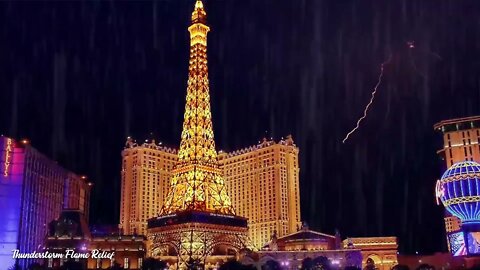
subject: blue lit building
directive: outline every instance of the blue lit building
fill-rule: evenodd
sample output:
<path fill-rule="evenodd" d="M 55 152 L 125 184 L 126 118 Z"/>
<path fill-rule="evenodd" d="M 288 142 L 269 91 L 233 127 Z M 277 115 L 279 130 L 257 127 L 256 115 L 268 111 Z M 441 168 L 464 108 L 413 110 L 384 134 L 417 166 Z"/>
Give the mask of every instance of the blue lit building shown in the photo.
<path fill-rule="evenodd" d="M 71 173 L 30 146 L 27 140 L 20 141 L 0 136 L 0 215 L 2 219 L 0 223 L 0 265 L 7 268 L 15 264 L 12 254 L 16 248 L 23 253 L 43 250 L 49 222 L 59 217 L 62 210 L 71 208 L 80 209 L 84 214 L 88 214 L 88 205 L 90 190 L 90 184 L 83 178 Z M 22 259 L 17 262 L 22 268 L 26 268 L 33 261 Z"/>

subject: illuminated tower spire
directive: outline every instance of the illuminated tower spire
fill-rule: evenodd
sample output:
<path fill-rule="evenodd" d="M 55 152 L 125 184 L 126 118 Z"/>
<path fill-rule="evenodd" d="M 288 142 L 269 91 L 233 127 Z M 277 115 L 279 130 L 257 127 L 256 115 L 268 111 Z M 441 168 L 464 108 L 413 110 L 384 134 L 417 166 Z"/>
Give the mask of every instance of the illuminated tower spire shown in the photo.
<path fill-rule="evenodd" d="M 178 162 L 172 172 L 171 187 L 160 214 L 168 214 L 181 211 L 192 210 L 215 212 L 226 214 L 234 214 L 230 199 L 226 192 L 224 181 L 221 172 L 218 167 L 217 154 L 215 147 L 211 113 L 207 61 L 207 34 L 210 29 L 206 24 L 206 13 L 201 0 L 197 0 L 192 15 L 192 22 L 188 30 L 190 34 L 190 47 L 189 76 L 187 86 L 187 92 L 183 126 L 180 147 L 178 154 Z"/>

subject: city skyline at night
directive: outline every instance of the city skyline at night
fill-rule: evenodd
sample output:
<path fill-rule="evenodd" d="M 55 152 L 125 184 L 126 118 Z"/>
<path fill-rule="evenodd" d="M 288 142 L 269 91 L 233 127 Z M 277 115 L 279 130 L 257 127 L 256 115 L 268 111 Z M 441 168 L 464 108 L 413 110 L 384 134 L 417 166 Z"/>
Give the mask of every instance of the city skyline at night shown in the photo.
<path fill-rule="evenodd" d="M 291 134 L 299 151 L 297 155 L 299 194 L 299 220 L 306 221 L 311 229 L 333 235 L 337 228 L 343 237 L 398 236 L 400 254 L 429 253 L 448 250 L 444 224 L 456 228 L 455 218 L 444 220 L 444 209 L 437 205 L 432 194 L 436 182 L 450 165 L 451 159 L 441 160 L 436 151 L 443 146 L 442 139 L 431 127 L 442 120 L 479 115 L 480 92 L 477 45 L 479 33 L 476 16 L 464 16 L 461 21 L 454 18 L 463 12 L 477 13 L 477 4 L 461 3 L 454 5 L 443 2 L 401 3 L 294 1 L 280 1 L 274 5 L 261 1 L 224 1 L 206 0 L 210 25 L 213 30 L 209 39 L 210 90 L 216 145 L 221 165 L 224 156 L 251 145 L 288 140 L 286 135 Z M 1 21 L 5 27 L 0 30 L 0 83 L 3 87 L 0 111 L 0 133 L 20 141 L 25 137 L 41 152 L 70 170 L 86 175 L 93 184 L 90 203 L 90 224 L 118 224 L 121 219 L 123 152 L 126 137 L 138 138 L 137 146 L 163 142 L 161 148 L 176 149 L 180 141 L 184 109 L 189 37 L 187 32 L 193 1 L 161 1 L 100 3 L 0 3 Z M 362 112 L 377 81 L 380 65 L 391 56 L 391 61 L 384 65 L 383 80 L 368 116 L 343 145 L 342 140 Z M 148 212 L 155 215 L 163 203 L 163 198 L 149 198 Z M 169 177 L 168 168 L 174 165 L 166 162 L 161 179 Z M 274 229 L 263 227 L 262 242 Z M 254 177 L 233 172 L 231 176 Z M 408 46 L 413 39 L 415 47 Z M 227 185 L 227 191 L 236 192 Z"/>

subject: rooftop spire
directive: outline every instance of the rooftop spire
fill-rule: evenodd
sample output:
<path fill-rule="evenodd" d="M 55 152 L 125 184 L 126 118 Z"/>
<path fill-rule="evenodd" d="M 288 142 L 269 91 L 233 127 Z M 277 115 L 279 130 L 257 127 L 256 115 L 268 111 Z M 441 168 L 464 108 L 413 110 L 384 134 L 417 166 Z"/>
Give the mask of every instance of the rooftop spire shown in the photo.
<path fill-rule="evenodd" d="M 195 4 L 195 7 L 193 12 L 192 13 L 192 24 L 197 23 L 201 23 L 206 24 L 206 12 L 205 12 L 203 3 L 201 0 L 197 0 Z"/>

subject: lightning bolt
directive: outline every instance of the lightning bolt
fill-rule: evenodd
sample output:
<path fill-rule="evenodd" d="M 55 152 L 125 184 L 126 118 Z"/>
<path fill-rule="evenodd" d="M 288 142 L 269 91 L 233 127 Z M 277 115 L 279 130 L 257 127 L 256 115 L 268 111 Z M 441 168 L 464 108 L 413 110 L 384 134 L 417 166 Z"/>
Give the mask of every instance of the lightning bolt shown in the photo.
<path fill-rule="evenodd" d="M 355 132 L 359 127 L 362 120 L 366 118 L 367 116 L 368 111 L 373 102 L 375 98 L 375 95 L 377 91 L 379 86 L 381 85 L 383 76 L 384 74 L 384 66 L 390 62 L 392 57 L 391 54 L 387 61 L 383 62 L 380 66 L 380 72 L 377 83 L 376 84 L 372 91 L 370 100 L 366 106 L 364 110 L 363 116 L 361 117 L 357 120 L 356 125 L 350 132 L 348 132 L 342 142 L 343 143 L 344 143 L 348 140 L 349 136 Z"/>

